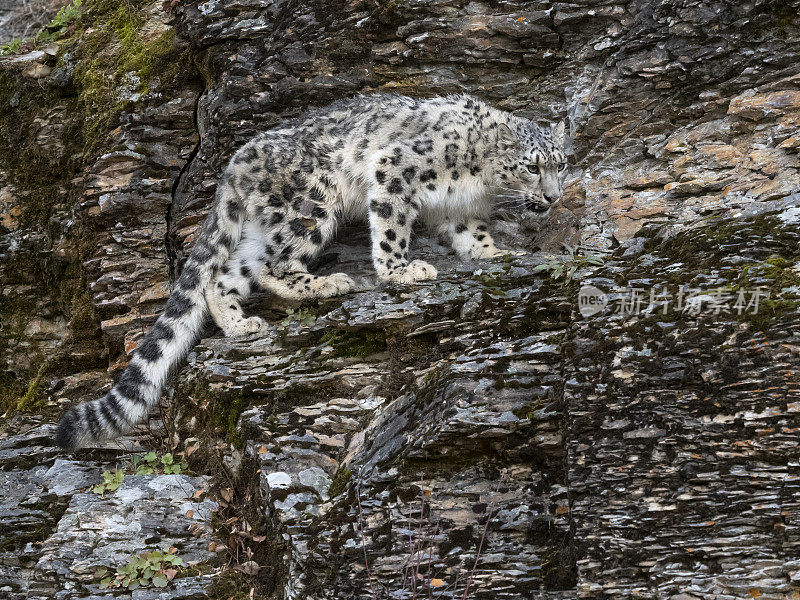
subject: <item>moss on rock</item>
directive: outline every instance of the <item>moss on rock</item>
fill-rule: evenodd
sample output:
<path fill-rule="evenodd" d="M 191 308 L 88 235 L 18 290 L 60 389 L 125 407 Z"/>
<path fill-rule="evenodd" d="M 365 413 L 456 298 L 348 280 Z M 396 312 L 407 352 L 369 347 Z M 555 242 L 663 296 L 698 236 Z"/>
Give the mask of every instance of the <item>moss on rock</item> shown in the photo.
<path fill-rule="evenodd" d="M 24 76 L 15 62 L 0 62 L 0 169 L 3 186 L 14 195 L 13 229 L 27 233 L 13 253 L 14 267 L 0 271 L 0 281 L 5 293 L 0 296 L 0 319 L 5 324 L 0 333 L 0 358 L 18 354 L 23 347 L 26 356 L 9 367 L 0 367 L 0 404 L 4 411 L 33 406 L 46 374 L 73 372 L 98 365 L 105 353 L 82 262 L 94 249 L 88 221 L 79 218 L 68 225 L 65 218 L 84 191 L 80 182 L 86 169 L 99 155 L 111 149 L 114 137 L 109 135 L 124 110 L 147 98 L 150 89 L 171 86 L 194 75 L 188 50 L 177 47 L 174 30 L 154 18 L 150 0 L 133 0 L 124 3 L 102 0 L 83 7 L 70 17 L 68 25 L 46 39 L 59 45 L 52 74 L 38 79 Z M 60 346 L 54 350 L 26 334 L 26 326 L 44 310 L 50 319 L 67 323 Z"/>
<path fill-rule="evenodd" d="M 175 397 L 172 403 L 181 414 L 178 419 L 179 424 L 191 422 L 190 428 L 195 434 L 201 433 L 206 440 L 221 438 L 240 449 L 243 445 L 242 433 L 238 426 L 238 420 L 248 403 L 242 391 L 237 389 L 225 389 L 213 388 L 204 380 L 191 384 L 179 385 L 175 393 Z"/>

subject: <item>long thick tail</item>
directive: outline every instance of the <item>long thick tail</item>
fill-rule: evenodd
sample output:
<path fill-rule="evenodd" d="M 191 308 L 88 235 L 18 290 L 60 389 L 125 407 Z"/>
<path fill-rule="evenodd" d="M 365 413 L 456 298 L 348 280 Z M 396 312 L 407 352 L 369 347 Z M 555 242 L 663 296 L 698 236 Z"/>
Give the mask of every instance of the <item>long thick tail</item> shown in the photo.
<path fill-rule="evenodd" d="M 129 365 L 111 390 L 102 398 L 82 403 L 69 409 L 62 418 L 57 430 L 56 441 L 63 448 L 74 449 L 124 434 L 145 419 L 151 407 L 157 403 L 169 375 L 184 358 L 195 343 L 205 324 L 208 312 L 205 291 L 217 272 L 225 263 L 241 237 L 243 213 L 242 199 L 235 189 L 227 173 L 220 183 L 214 204 L 162 314 L 135 350 Z"/>

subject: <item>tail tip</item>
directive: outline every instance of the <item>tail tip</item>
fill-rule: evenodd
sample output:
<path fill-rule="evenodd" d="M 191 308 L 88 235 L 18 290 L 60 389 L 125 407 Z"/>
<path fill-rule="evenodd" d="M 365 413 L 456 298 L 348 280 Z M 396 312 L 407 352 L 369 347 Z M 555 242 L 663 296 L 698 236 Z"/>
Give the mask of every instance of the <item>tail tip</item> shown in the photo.
<path fill-rule="evenodd" d="M 78 448 L 79 444 L 78 435 L 78 430 L 80 425 L 77 413 L 75 408 L 71 408 L 62 416 L 55 435 L 55 441 L 58 446 L 65 450 L 72 451 Z"/>

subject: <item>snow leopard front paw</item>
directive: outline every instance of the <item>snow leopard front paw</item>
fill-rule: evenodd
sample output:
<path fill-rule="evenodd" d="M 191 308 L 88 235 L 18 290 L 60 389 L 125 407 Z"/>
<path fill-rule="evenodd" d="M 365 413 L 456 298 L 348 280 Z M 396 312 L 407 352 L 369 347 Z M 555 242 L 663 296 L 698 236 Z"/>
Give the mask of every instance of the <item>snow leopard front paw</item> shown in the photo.
<path fill-rule="evenodd" d="M 330 275 L 318 277 L 314 287 L 315 296 L 322 298 L 327 298 L 347 294 L 357 286 L 352 278 L 344 273 L 335 273 Z"/>
<path fill-rule="evenodd" d="M 405 266 L 396 268 L 379 274 L 380 278 L 385 281 L 406 284 L 411 284 L 419 281 L 435 279 L 437 276 L 437 270 L 433 266 L 426 262 L 421 260 L 415 260 Z"/>
<path fill-rule="evenodd" d="M 236 337 L 252 335 L 266 330 L 268 326 L 267 322 L 261 318 L 255 316 L 228 323 L 222 328 L 227 337 Z"/>

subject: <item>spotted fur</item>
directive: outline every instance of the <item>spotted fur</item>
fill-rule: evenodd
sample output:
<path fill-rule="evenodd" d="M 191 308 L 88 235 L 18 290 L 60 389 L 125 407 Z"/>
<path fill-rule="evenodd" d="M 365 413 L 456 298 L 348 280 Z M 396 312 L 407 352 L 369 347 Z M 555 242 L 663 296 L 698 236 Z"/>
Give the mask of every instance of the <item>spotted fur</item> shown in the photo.
<path fill-rule="evenodd" d="M 309 274 L 308 266 L 333 237 L 340 222 L 360 217 L 370 224 L 373 263 L 380 280 L 408 284 L 437 277 L 436 269 L 424 261 L 410 259 L 411 228 L 420 219 L 450 239 L 453 249 L 462 257 L 485 258 L 510 253 L 495 246 L 485 221 L 498 201 L 516 208 L 544 212 L 560 197 L 566 165 L 563 123 L 550 129 L 498 110 L 468 95 L 421 99 L 396 96 L 365 96 L 338 102 L 256 136 L 234 154 L 221 180 L 213 206 L 162 314 L 134 352 L 129 366 L 107 396 L 70 408 L 59 425 L 57 440 L 62 447 L 74 448 L 125 433 L 142 420 L 158 400 L 169 375 L 194 344 L 209 314 L 228 336 L 257 333 L 266 325 L 260 317 L 245 317 L 241 304 L 254 290 L 267 289 L 287 298 L 304 299 L 328 297 L 348 293 L 354 284 L 344 272 L 325 276 Z"/>

